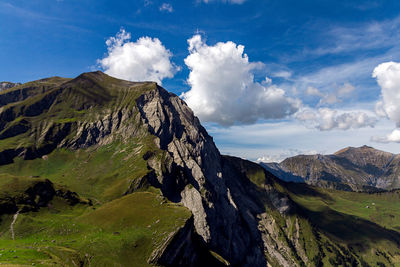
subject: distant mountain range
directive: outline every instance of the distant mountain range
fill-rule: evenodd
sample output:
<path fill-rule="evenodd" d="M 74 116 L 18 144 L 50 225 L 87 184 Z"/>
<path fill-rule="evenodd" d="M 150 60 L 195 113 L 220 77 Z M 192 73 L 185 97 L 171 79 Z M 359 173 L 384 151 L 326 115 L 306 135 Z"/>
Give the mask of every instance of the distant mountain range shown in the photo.
<path fill-rule="evenodd" d="M 331 155 L 300 155 L 288 158 L 280 163 L 260 163 L 264 168 L 281 179 L 287 181 L 300 182 L 304 182 L 308 184 L 326 188 L 332 188 L 349 191 L 371 191 L 388 190 L 400 188 L 400 155 L 378 150 L 368 146 L 356 147 L 348 147 L 338 151 Z"/>

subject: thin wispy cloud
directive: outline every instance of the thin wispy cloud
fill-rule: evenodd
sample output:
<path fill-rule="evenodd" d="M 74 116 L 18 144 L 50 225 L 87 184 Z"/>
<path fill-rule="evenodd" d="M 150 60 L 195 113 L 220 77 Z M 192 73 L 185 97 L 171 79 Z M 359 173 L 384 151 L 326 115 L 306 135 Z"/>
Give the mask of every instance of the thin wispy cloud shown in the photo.
<path fill-rule="evenodd" d="M 314 55 L 321 56 L 331 54 L 340 54 L 354 52 L 359 52 L 365 50 L 373 50 L 378 49 L 380 52 L 383 49 L 389 49 L 397 45 L 400 33 L 397 29 L 400 27 L 400 16 L 394 18 L 381 21 L 376 21 L 360 24 L 356 26 L 336 26 L 324 25 L 323 27 L 315 25 L 311 26 L 325 29 L 320 34 L 321 41 L 318 48 L 302 50 L 303 56 L 310 56 Z"/>
<path fill-rule="evenodd" d="M 370 89 L 370 93 L 375 91 L 375 98 L 370 101 L 375 101 L 378 97 L 379 89 L 371 78 L 371 74 L 376 66 L 383 62 L 400 57 L 400 49 L 396 47 L 384 53 L 374 56 L 358 59 L 354 59 L 348 62 L 332 65 L 325 66 L 308 73 L 297 73 L 291 80 L 297 88 L 305 92 L 309 86 L 315 87 L 324 92 L 330 92 L 336 89 L 339 83 L 350 84 L 357 83 L 361 85 L 360 88 L 364 90 Z M 357 87 L 351 92 L 353 93 L 357 93 Z"/>
<path fill-rule="evenodd" d="M 20 17 L 24 19 L 25 20 L 26 19 L 44 22 L 60 22 L 65 21 L 65 20 L 59 17 L 53 16 L 51 16 L 44 14 L 20 7 L 10 3 L 4 2 L 0 2 L 0 13 L 4 13 L 11 14 L 14 16 Z"/>

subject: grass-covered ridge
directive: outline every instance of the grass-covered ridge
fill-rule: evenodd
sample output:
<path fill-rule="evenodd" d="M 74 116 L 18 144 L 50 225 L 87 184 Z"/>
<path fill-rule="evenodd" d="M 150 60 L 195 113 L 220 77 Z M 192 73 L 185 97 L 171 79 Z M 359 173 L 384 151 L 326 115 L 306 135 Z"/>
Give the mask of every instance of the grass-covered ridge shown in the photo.
<path fill-rule="evenodd" d="M 83 73 L 75 79 L 51 78 L 28 83 L 0 92 L 0 152 L 7 150 L 14 151 L 18 149 L 28 149 L 31 153 L 30 159 L 37 154 L 46 154 L 59 145 L 61 141 L 67 146 L 79 146 L 74 139 L 77 135 L 82 134 L 82 130 L 88 131 L 88 125 L 101 127 L 106 122 L 110 127 L 114 127 L 122 121 L 128 115 L 132 119 L 130 127 L 140 128 L 140 123 L 134 115 L 137 114 L 136 99 L 144 93 L 158 88 L 156 83 L 150 82 L 134 83 L 113 78 L 100 72 Z M 17 151 L 6 155 L 12 158 L 21 151 Z M 96 133 L 92 130 L 91 134 Z"/>

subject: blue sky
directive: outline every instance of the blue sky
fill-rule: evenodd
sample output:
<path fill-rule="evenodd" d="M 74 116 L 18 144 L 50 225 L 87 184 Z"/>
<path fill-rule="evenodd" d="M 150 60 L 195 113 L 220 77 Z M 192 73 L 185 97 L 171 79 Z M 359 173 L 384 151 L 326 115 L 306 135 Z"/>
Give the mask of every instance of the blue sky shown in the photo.
<path fill-rule="evenodd" d="M 24 82 L 50 76 L 74 77 L 83 72 L 99 69 L 123 78 L 136 79 L 157 79 L 167 89 L 181 96 L 194 110 L 215 140 L 221 152 L 253 159 L 276 160 L 299 153 L 331 153 L 346 146 L 369 145 L 396 153 L 400 152 L 400 137 L 397 98 L 400 86 L 396 76 L 400 59 L 400 1 L 340 1 L 322 0 L 318 1 L 272 0 L 261 1 L 251 0 L 120 1 L 90 0 L 0 0 L 0 81 Z M 128 60 L 129 67 L 121 70 L 118 59 L 134 55 L 140 45 L 158 50 L 152 58 L 152 62 Z M 154 62 L 162 62 L 162 70 L 150 76 Z M 123 43 L 111 45 L 105 44 L 112 36 Z M 135 75 L 141 66 L 150 70 L 141 76 Z M 376 69 L 381 63 L 391 62 Z M 139 42 L 140 37 L 150 37 Z M 223 74 L 222 69 L 231 70 Z"/>

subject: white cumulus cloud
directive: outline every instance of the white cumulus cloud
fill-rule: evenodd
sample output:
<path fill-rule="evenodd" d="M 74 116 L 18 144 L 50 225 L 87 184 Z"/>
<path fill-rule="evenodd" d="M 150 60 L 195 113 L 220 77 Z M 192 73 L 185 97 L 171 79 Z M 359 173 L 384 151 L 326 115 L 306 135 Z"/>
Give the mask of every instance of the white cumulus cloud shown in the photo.
<path fill-rule="evenodd" d="M 171 61 L 172 53 L 164 47 L 160 40 L 156 38 L 142 37 L 135 42 L 130 41 L 131 37 L 131 34 L 122 29 L 115 37 L 110 37 L 106 42 L 108 49 L 108 55 L 102 59 L 98 60 L 99 65 L 103 68 L 106 73 L 117 78 L 133 81 L 154 81 L 161 84 L 163 79 L 168 78 L 172 78 L 178 69 Z"/>
<path fill-rule="evenodd" d="M 259 119 L 272 119 L 283 118 L 297 111 L 299 105 L 299 101 L 287 97 L 284 90 L 272 84 L 269 78 L 263 83 L 255 82 L 253 71 L 261 64 L 249 62 L 248 56 L 244 52 L 244 46 L 236 44 L 232 42 L 220 42 L 212 46 L 208 46 L 202 39 L 201 35 L 196 35 L 188 40 L 189 48 L 189 54 L 185 60 L 185 63 L 190 70 L 188 82 L 192 89 L 181 95 L 184 99 L 202 121 L 216 122 L 222 125 L 227 126 L 237 123 L 251 124 L 255 122 Z"/>
<path fill-rule="evenodd" d="M 371 116 L 364 112 L 360 111 L 345 112 L 331 109 L 329 108 L 320 108 L 316 110 L 308 108 L 305 108 L 295 114 L 295 118 L 303 122 L 308 126 L 314 128 L 324 131 L 336 129 L 344 130 L 361 128 L 368 127 L 374 127 L 377 121 L 375 117 Z"/>
<path fill-rule="evenodd" d="M 372 77 L 376 78 L 378 83 L 381 88 L 381 96 L 382 100 L 377 103 L 377 113 L 380 115 L 386 114 L 388 118 L 395 122 L 396 127 L 400 127 L 400 63 L 392 62 L 387 62 L 379 65 L 375 68 L 373 72 Z"/>
<path fill-rule="evenodd" d="M 388 118 L 395 123 L 396 127 L 400 127 L 400 63 L 394 62 L 386 62 L 378 65 L 374 70 L 372 76 L 374 78 L 376 78 L 378 84 L 381 88 L 381 100 L 376 103 L 375 110 L 378 116 L 384 117 Z M 400 142 L 400 129 L 394 129 L 391 133 L 385 136 L 377 137 L 373 136 L 370 140 L 381 143 Z"/>
<path fill-rule="evenodd" d="M 393 142 L 400 143 L 400 131 L 399 129 L 395 129 L 389 134 L 383 137 L 372 137 L 371 140 L 375 142 L 382 143 L 389 143 Z"/>

